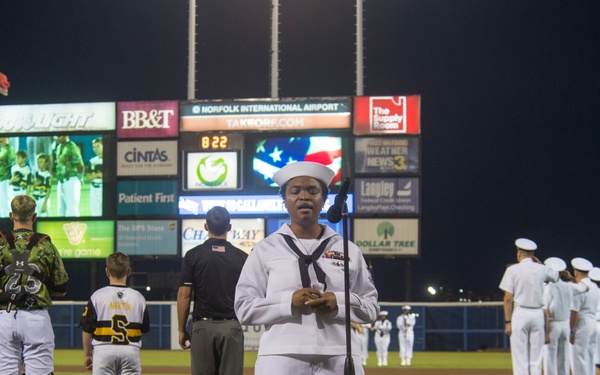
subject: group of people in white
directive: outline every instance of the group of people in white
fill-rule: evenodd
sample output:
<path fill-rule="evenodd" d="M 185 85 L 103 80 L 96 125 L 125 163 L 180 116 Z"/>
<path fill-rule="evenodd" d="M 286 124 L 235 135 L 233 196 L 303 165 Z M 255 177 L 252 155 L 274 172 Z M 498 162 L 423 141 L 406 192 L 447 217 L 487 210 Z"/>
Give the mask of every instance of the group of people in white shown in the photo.
<path fill-rule="evenodd" d="M 504 291 L 505 332 L 510 338 L 513 373 L 517 375 L 524 374 L 541 375 L 543 370 L 544 375 L 594 375 L 600 373 L 600 346 L 597 342 L 600 335 L 600 268 L 594 266 L 589 260 L 579 257 L 574 258 L 570 261 L 573 271 L 573 275 L 568 271 L 566 261 L 556 257 L 550 257 L 542 263 L 533 255 L 538 246 L 530 239 L 520 238 L 515 241 L 517 249 L 517 263 L 507 267 L 499 288 Z"/>
<path fill-rule="evenodd" d="M 378 319 L 372 324 L 354 325 L 355 328 L 361 340 L 361 353 L 362 364 L 366 366 L 369 355 L 368 344 L 369 346 L 369 332 L 374 330 L 374 342 L 376 347 L 378 366 L 388 366 L 388 350 L 391 338 L 392 323 L 388 318 L 388 311 L 380 311 Z M 414 328 L 416 321 L 416 315 L 412 313 L 409 304 L 403 307 L 403 314 L 399 315 L 396 320 L 396 326 L 398 330 L 399 349 L 399 353 L 401 360 L 401 366 L 411 366 L 411 362 L 413 355 L 414 333 Z"/>

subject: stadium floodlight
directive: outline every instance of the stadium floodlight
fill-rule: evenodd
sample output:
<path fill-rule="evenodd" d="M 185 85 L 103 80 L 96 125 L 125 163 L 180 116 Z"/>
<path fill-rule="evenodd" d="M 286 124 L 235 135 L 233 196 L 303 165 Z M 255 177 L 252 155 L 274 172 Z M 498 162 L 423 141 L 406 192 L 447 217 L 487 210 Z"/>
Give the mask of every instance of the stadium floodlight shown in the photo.
<path fill-rule="evenodd" d="M 435 295 L 437 291 L 436 290 L 434 287 L 430 286 L 427 289 L 427 290 L 431 295 Z"/>

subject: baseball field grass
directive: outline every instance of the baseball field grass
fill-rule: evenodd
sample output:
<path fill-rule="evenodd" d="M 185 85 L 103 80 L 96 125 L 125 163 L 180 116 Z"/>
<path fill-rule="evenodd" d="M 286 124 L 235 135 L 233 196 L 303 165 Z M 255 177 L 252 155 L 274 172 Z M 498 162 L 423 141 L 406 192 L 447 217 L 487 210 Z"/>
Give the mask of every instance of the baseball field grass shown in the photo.
<path fill-rule="evenodd" d="M 390 352 L 389 359 L 389 365 L 385 368 L 377 367 L 376 354 L 372 351 L 366 369 L 366 374 L 407 374 L 417 372 L 421 374 L 433 374 L 445 369 L 444 373 L 476 374 L 480 373 L 491 374 L 510 374 L 511 364 L 510 353 L 506 352 L 418 352 L 414 353 L 413 364 L 410 368 L 400 366 L 400 359 L 397 352 Z M 143 373 L 158 375 L 189 374 L 190 358 L 188 351 L 172 350 L 141 350 L 141 357 Z M 55 350 L 55 375 L 89 375 L 91 372 L 83 370 L 83 350 Z M 247 370 L 244 374 L 252 374 L 257 352 L 245 352 L 244 366 Z"/>

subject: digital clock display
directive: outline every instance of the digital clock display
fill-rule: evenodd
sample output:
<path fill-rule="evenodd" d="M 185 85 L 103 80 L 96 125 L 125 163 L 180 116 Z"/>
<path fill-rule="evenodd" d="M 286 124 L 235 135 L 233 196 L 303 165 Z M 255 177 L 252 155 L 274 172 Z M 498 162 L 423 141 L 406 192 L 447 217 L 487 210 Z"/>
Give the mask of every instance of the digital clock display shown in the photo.
<path fill-rule="evenodd" d="M 243 149 L 243 136 L 240 134 L 206 134 L 204 135 L 200 135 L 198 139 L 200 150 L 239 150 Z"/>

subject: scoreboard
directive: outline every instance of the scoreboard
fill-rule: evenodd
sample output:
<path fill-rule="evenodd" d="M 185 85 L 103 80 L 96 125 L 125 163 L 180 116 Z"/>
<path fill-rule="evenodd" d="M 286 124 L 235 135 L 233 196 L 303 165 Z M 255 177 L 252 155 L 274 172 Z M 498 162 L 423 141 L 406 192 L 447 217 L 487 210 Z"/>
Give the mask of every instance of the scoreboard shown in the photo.
<path fill-rule="evenodd" d="M 55 232 L 70 229 L 64 248 L 64 258 L 103 258 L 107 252 L 118 250 L 136 256 L 161 256 L 182 257 L 189 248 L 204 241 L 207 235 L 203 227 L 206 211 L 216 205 L 223 205 L 231 212 L 233 228 L 228 240 L 249 252 L 255 243 L 276 230 L 288 217 L 272 175 L 289 162 L 312 161 L 321 163 L 332 169 L 335 175 L 321 221 L 341 233 L 341 224 L 329 224 L 324 217 L 343 179 L 350 178 L 352 183 L 347 203 L 350 215 L 351 238 L 366 256 L 418 257 L 420 252 L 421 179 L 420 96 L 407 96 L 380 96 L 262 99 L 96 103 L 26 106 L 0 106 L 0 133 L 8 137 L 21 137 L 20 147 L 27 147 L 22 133 L 38 137 L 61 134 L 85 138 L 84 145 L 91 157 L 92 138 L 102 137 L 104 141 L 104 184 L 102 214 L 92 215 L 82 208 L 80 217 L 66 217 L 57 214 L 39 218 L 40 227 Z M 90 245 L 94 236 L 86 235 L 86 228 L 104 227 L 112 222 L 115 227 L 105 229 L 101 250 Z M 82 179 L 81 206 L 87 205 L 89 184 Z M 62 233 L 48 233 L 54 237 L 64 237 Z M 87 241 L 78 248 L 77 239 Z"/>

